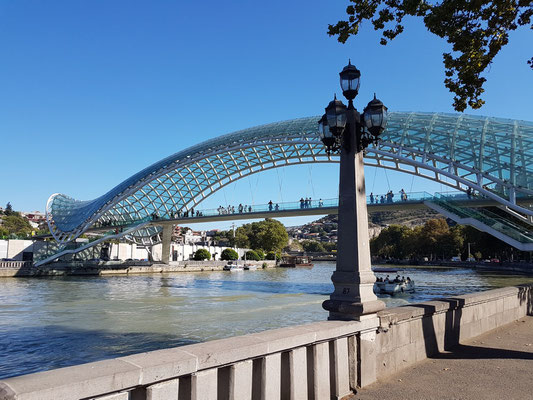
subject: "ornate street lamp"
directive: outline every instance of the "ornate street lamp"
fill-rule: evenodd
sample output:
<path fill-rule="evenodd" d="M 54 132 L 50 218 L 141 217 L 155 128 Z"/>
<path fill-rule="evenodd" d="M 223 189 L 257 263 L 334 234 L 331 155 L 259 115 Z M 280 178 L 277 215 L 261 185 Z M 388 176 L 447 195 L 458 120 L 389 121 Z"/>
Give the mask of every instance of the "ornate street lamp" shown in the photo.
<path fill-rule="evenodd" d="M 374 99 L 368 103 L 367 107 L 365 107 L 363 115 L 364 123 L 364 127 L 377 139 L 381 134 L 384 130 L 386 125 L 388 114 L 387 109 L 380 100 L 376 99 L 376 95 L 374 93 Z"/>
<path fill-rule="evenodd" d="M 319 133 L 328 153 L 340 152 L 340 160 L 338 238 L 337 263 L 332 279 L 335 289 L 328 300 L 323 303 L 323 307 L 329 311 L 329 319 L 353 320 L 370 319 L 380 310 L 384 308 L 384 303 L 377 299 L 373 291 L 375 277 L 371 269 L 366 201 L 363 164 L 363 150 L 372 144 L 376 144 L 387 123 L 387 108 L 376 97 L 365 107 L 362 117 L 354 107 L 353 100 L 358 94 L 361 72 L 350 62 L 340 73 L 340 83 L 343 94 L 349 102 L 347 107 L 335 97 L 326 108 L 326 112 L 319 121 Z"/>
<path fill-rule="evenodd" d="M 333 135 L 327 123 L 327 118 L 325 113 L 318 122 L 318 128 L 320 137 L 326 148 L 327 153 L 329 154 L 333 151 L 337 151 L 338 149 L 336 145 L 337 144 L 336 139 Z"/>
<path fill-rule="evenodd" d="M 349 100 L 353 100 L 357 96 L 360 85 L 360 72 L 355 66 L 351 65 L 351 60 L 349 60 L 349 64 L 345 67 L 343 69 L 340 74 L 340 84 L 343 91 L 343 95 Z"/>

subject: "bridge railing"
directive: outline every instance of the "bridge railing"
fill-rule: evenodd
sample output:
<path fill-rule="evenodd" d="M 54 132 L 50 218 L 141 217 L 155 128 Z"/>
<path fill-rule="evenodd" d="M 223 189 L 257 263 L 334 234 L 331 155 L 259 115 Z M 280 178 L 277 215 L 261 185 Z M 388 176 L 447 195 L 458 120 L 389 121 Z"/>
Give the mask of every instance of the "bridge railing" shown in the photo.
<path fill-rule="evenodd" d="M 448 211 L 457 215 L 461 218 L 472 218 L 522 243 L 533 243 L 533 233 L 529 232 L 523 227 L 514 223 L 510 220 L 502 217 L 497 214 L 485 209 L 474 209 L 462 206 L 454 202 L 457 198 L 450 197 L 445 194 L 436 193 L 434 197 L 433 201 Z"/>
<path fill-rule="evenodd" d="M 303 210 L 315 209 L 314 210 L 333 208 L 338 207 L 338 198 L 307 200 L 302 198 L 301 200 L 292 202 L 275 202 L 255 205 L 245 204 L 232 205 L 209 209 L 204 209 L 192 208 L 184 210 L 171 210 L 163 212 L 154 211 L 151 215 L 138 219 L 133 219 L 130 215 L 122 214 L 113 214 L 113 220 L 104 221 L 100 221 L 94 224 L 93 227 L 109 227 L 131 225 L 148 221 L 160 221 L 193 218 L 209 217 L 225 215 L 250 214 L 257 213 Z M 434 196 L 426 192 L 400 192 L 394 193 L 390 191 L 387 193 L 369 194 L 367 197 L 367 204 L 374 205 L 400 203 L 418 202 L 431 199 Z"/>

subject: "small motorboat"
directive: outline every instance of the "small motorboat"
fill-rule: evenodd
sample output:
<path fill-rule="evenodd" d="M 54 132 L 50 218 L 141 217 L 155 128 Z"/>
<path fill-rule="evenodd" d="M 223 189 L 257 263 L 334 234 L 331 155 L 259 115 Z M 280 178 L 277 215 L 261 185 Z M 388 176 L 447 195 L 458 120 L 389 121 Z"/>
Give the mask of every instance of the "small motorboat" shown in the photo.
<path fill-rule="evenodd" d="M 279 267 L 289 268 L 302 267 L 313 267 L 313 265 L 310 261 L 310 258 L 306 256 L 283 256 L 282 261 L 279 265 Z"/>
<path fill-rule="evenodd" d="M 415 282 L 412 280 L 401 280 L 399 281 L 394 280 L 390 281 L 378 281 L 374 283 L 374 293 L 379 294 L 387 294 L 391 295 L 407 293 L 411 293 L 415 291 Z"/>
<path fill-rule="evenodd" d="M 372 269 L 374 272 L 387 273 L 396 273 L 397 271 L 397 269 L 396 268 L 378 267 L 372 267 Z"/>
<path fill-rule="evenodd" d="M 236 264 L 228 264 L 223 267 L 223 270 L 233 272 L 243 271 L 244 270 L 243 266 Z"/>
<path fill-rule="evenodd" d="M 257 265 L 253 264 L 244 264 L 244 270 L 255 270 L 257 269 Z"/>

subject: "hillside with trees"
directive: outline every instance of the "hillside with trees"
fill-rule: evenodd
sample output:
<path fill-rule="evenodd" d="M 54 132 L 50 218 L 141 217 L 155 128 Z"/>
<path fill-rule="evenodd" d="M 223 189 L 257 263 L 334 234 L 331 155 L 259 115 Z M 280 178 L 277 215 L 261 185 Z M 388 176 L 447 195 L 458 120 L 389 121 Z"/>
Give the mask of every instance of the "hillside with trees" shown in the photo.
<path fill-rule="evenodd" d="M 469 226 L 461 226 L 445 219 L 437 213 L 429 209 L 403 210 L 373 213 L 369 215 L 369 227 L 371 239 L 371 250 L 372 256 L 385 260 L 448 260 L 454 257 L 484 259 L 498 258 L 504 260 L 514 257 L 524 258 L 523 254 L 505 243 L 488 234 L 477 230 Z M 301 226 L 287 228 L 289 235 L 293 240 L 291 244 L 291 250 L 311 252 L 330 252 L 336 250 L 336 236 L 338 219 L 337 215 L 329 215 Z M 471 246 L 471 255 L 468 254 L 468 242 Z"/>
<path fill-rule="evenodd" d="M 31 237 L 31 234 L 34 230 L 28 221 L 18 212 L 14 211 L 10 203 L 7 203 L 6 208 L 0 214 L 0 238 L 22 238 Z"/>

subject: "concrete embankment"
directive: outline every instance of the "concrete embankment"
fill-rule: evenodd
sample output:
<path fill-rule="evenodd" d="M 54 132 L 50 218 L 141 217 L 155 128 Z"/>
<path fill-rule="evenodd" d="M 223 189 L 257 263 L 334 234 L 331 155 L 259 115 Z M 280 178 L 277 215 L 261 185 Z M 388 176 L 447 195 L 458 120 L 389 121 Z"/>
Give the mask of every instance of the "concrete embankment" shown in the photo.
<path fill-rule="evenodd" d="M 112 261 L 108 262 L 85 262 L 55 263 L 39 267 L 33 267 L 30 263 L 12 262 L 10 266 L 0 267 L 0 277 L 28 277 L 86 275 L 123 275 L 184 272 L 221 271 L 228 261 L 181 261 L 165 264 L 146 262 L 129 262 Z M 276 266 L 276 261 L 265 260 L 263 261 L 247 261 L 247 264 L 255 265 L 258 268 L 271 268 Z"/>

